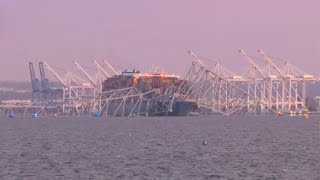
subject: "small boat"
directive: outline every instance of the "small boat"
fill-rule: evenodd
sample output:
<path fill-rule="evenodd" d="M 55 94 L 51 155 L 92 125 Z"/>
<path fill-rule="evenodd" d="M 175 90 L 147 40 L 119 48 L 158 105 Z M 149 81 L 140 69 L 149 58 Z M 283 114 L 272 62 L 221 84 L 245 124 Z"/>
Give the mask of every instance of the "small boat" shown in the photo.
<path fill-rule="evenodd" d="M 92 111 L 92 116 L 95 117 L 99 117 L 99 111 L 94 111 L 93 113 Z"/>
<path fill-rule="evenodd" d="M 284 113 L 279 111 L 277 115 L 280 116 L 284 116 Z"/>
<path fill-rule="evenodd" d="M 15 117 L 14 116 L 14 113 L 12 111 L 8 113 L 8 117 L 11 118 Z"/>

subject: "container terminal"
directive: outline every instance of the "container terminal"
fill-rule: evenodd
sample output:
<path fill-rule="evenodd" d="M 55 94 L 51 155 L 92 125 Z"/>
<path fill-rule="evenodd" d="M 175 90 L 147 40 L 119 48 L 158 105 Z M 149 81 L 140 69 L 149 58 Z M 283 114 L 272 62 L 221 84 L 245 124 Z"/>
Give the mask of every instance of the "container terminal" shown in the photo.
<path fill-rule="evenodd" d="M 188 51 L 192 59 L 189 70 L 184 77 L 159 71 L 154 65 L 151 70 L 143 72 L 135 69 L 122 71 L 117 70 L 108 62 L 104 60 L 102 65 L 96 60 L 91 60 L 97 74 L 91 75 L 75 59 L 73 63 L 78 72 L 68 72 L 64 74 L 59 73 L 45 61 L 39 62 L 40 80 L 36 77 L 33 62 L 29 62 L 32 96 L 30 101 L 12 102 L 1 102 L 0 106 L 1 114 L 7 116 L 14 117 L 14 114 L 19 114 L 36 117 L 41 116 L 82 116 L 86 115 L 98 117 L 105 116 L 193 116 L 213 114 L 220 114 L 225 116 L 250 114 L 254 115 L 263 114 L 277 115 L 281 116 L 286 114 L 308 116 L 308 111 L 305 104 L 307 83 L 316 83 L 320 79 L 314 75 L 306 73 L 288 62 L 280 64 L 261 50 L 256 51 L 264 62 L 262 66 L 257 63 L 255 59 L 247 55 L 243 50 L 239 50 L 239 59 L 243 59 L 247 66 L 245 71 L 240 73 L 234 73 L 218 63 L 208 65 L 192 51 Z M 50 87 L 49 79 L 57 82 L 61 85 L 57 87 Z"/>

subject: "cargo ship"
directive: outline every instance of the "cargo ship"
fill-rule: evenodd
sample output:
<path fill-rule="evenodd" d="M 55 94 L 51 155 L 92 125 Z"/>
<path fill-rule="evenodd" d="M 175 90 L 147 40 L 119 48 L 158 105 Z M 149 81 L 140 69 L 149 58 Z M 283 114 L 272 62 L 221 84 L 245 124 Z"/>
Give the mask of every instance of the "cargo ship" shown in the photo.
<path fill-rule="evenodd" d="M 141 72 L 138 70 L 134 70 L 130 71 L 124 70 L 120 75 L 116 75 L 105 80 L 102 85 L 102 92 L 104 92 L 132 87 L 135 87 L 139 92 L 144 93 L 149 92 L 153 90 L 155 93 L 149 95 L 150 99 L 150 102 L 141 105 L 144 107 L 151 104 L 154 106 L 148 108 L 148 115 L 153 116 L 183 116 L 196 115 L 198 107 L 196 102 L 184 100 L 180 98 L 174 98 L 174 93 L 179 87 L 182 84 L 183 80 L 179 79 L 179 76 L 162 72 L 151 71 L 147 72 Z M 134 105 L 136 100 L 132 99 L 132 104 Z"/>

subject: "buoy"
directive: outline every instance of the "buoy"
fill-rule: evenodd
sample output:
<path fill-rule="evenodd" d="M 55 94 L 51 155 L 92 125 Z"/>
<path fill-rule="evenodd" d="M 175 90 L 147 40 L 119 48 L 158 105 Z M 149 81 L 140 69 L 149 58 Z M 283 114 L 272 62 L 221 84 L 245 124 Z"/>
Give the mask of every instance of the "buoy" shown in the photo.
<path fill-rule="evenodd" d="M 208 143 L 205 139 L 202 144 L 205 145 L 209 144 Z"/>

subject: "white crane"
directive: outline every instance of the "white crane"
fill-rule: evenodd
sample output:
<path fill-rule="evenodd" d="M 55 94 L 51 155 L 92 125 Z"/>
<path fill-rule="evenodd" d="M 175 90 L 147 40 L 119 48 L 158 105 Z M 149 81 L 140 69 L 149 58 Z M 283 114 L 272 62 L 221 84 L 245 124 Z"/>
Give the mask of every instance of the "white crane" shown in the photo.
<path fill-rule="evenodd" d="M 271 106 L 271 98 L 272 86 L 271 88 L 267 90 L 270 92 L 268 96 L 270 97 L 268 98 L 266 97 L 267 83 L 269 82 L 266 82 L 268 78 L 267 76 L 255 62 L 248 56 L 246 54 L 243 50 L 240 49 L 239 52 L 251 68 L 251 72 L 254 80 L 254 86 L 252 90 L 250 82 L 248 82 L 248 93 L 249 95 L 251 91 L 253 91 L 254 97 L 254 101 L 257 102 L 257 97 L 260 101 L 260 103 L 264 104 L 268 102 L 270 108 Z M 254 108 L 254 112 L 256 112 L 257 108 L 256 110 L 258 104 L 255 104 Z M 258 77 L 259 76 L 263 79 L 258 79 Z M 251 96 L 248 96 L 248 102 L 250 97 Z M 258 94 L 260 94 L 260 97 L 258 97 Z M 257 91 L 259 90 L 260 92 L 258 93 Z"/>
<path fill-rule="evenodd" d="M 119 74 L 109 63 L 105 60 L 103 60 L 103 61 L 107 66 L 115 75 L 119 75 Z"/>
<path fill-rule="evenodd" d="M 264 72 L 263 73 L 260 67 L 258 67 L 258 65 L 254 63 L 252 59 L 246 55 L 246 53 L 242 50 L 240 48 L 239 52 L 245 59 L 246 61 L 251 67 L 252 68 L 261 76 L 265 79 L 267 78 Z M 256 75 L 255 72 L 254 75 Z"/>
<path fill-rule="evenodd" d="M 285 75 L 272 61 L 261 49 L 258 49 L 258 52 L 265 60 L 278 74 L 282 80 L 282 108 L 284 109 L 287 104 L 287 108 L 286 110 L 290 111 L 292 107 L 290 106 L 293 105 L 294 105 L 296 109 L 298 108 L 298 104 L 300 104 L 303 102 L 298 102 L 298 98 L 300 98 L 298 94 L 298 90 L 297 85 L 298 79 L 291 75 Z M 286 94 L 287 92 L 288 94 L 288 95 Z"/>
<path fill-rule="evenodd" d="M 68 87 L 67 83 L 51 68 L 45 61 L 43 63 L 46 69 L 52 73 L 64 86 L 64 87 Z"/>
<path fill-rule="evenodd" d="M 203 62 L 191 51 L 189 49 L 188 53 L 202 66 L 205 66 Z"/>
<path fill-rule="evenodd" d="M 106 78 L 111 77 L 109 75 L 101 66 L 94 58 L 92 61 L 92 62 L 96 67 L 98 70 L 99 71 L 101 71 L 105 79 Z"/>
<path fill-rule="evenodd" d="M 214 78 L 219 77 L 220 79 L 226 81 L 224 82 L 229 82 L 229 79 L 227 79 L 224 77 L 218 74 L 217 74 L 214 72 L 206 68 L 206 65 L 195 55 L 192 51 L 188 51 L 188 52 L 196 61 L 196 63 L 200 64 L 202 67 L 206 69 L 206 71 L 208 71 L 210 75 Z"/>
<path fill-rule="evenodd" d="M 74 64 L 76 65 L 77 69 L 81 71 L 90 82 L 94 87 L 97 87 L 97 84 L 96 83 L 92 78 L 80 65 L 77 61 L 73 61 Z"/>
<path fill-rule="evenodd" d="M 281 78 L 285 78 L 285 76 L 282 72 L 272 61 L 261 49 L 258 49 L 258 52 L 265 60 L 278 74 L 278 76 L 279 74 Z"/>

